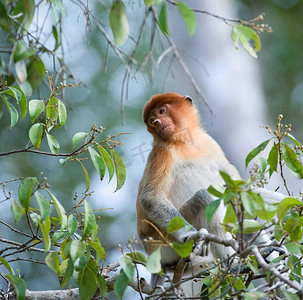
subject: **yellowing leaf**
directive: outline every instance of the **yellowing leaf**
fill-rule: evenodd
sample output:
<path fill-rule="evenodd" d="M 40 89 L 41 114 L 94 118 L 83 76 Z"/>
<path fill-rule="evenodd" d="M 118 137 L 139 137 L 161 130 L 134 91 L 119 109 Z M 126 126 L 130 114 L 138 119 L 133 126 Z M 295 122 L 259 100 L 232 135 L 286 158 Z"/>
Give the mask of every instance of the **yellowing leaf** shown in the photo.
<path fill-rule="evenodd" d="M 43 133 L 43 130 L 44 128 L 42 123 L 37 123 L 33 125 L 32 125 L 30 129 L 29 130 L 29 138 L 34 147 L 38 150 L 39 150 L 40 145 Z"/>
<path fill-rule="evenodd" d="M 240 25 L 236 25 L 238 26 L 233 26 L 231 37 L 237 50 L 239 47 L 239 41 L 240 41 L 242 45 L 249 55 L 250 55 L 255 58 L 257 58 L 257 56 L 256 52 L 260 51 L 261 49 L 261 42 L 259 37 L 257 33 L 251 28 L 246 26 Z M 250 43 L 250 39 L 254 42 L 254 46 L 253 47 Z"/>

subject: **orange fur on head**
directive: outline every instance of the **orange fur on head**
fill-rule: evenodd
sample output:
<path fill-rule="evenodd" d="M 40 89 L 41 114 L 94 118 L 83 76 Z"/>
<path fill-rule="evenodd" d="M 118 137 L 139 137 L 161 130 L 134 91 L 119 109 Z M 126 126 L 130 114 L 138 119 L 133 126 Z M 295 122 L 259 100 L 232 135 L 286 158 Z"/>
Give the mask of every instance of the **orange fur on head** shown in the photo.
<path fill-rule="evenodd" d="M 167 93 L 165 94 L 159 94 L 152 97 L 146 104 L 143 111 L 143 119 L 146 125 L 148 130 L 153 136 L 156 141 L 161 141 L 165 140 L 166 144 L 168 141 L 173 142 L 180 141 L 180 137 L 182 138 L 182 131 L 188 129 L 192 130 L 200 126 L 199 118 L 197 111 L 193 105 L 192 101 L 189 97 L 180 95 L 176 93 Z M 164 105 L 168 108 L 167 117 L 163 118 L 163 122 L 167 122 L 167 124 L 172 124 L 171 129 L 168 136 L 163 135 L 159 134 L 155 128 L 153 128 L 149 122 L 149 119 L 152 114 Z M 183 116 L 186 115 L 186 118 Z M 179 134 L 181 131 L 181 135 Z"/>

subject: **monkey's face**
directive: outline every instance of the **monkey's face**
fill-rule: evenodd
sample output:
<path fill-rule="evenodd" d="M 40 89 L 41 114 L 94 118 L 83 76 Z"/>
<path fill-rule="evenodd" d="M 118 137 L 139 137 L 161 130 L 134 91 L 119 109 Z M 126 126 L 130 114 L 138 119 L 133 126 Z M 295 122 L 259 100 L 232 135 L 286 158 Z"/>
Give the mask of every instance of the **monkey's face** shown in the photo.
<path fill-rule="evenodd" d="M 165 104 L 154 108 L 149 112 L 147 120 L 147 125 L 148 131 L 152 133 L 154 137 L 159 137 L 165 140 L 169 140 L 173 138 L 173 136 L 176 131 L 176 125 L 173 120 L 171 112 L 171 108 L 169 104 Z"/>

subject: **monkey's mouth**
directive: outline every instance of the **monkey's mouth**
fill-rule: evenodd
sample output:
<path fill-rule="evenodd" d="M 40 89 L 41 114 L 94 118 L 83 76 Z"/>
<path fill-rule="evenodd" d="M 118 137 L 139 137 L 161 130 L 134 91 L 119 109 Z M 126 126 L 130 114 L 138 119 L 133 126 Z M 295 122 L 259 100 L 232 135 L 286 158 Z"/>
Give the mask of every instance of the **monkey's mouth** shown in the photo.
<path fill-rule="evenodd" d="M 172 126 L 171 125 L 167 125 L 163 127 L 160 129 L 160 134 L 162 134 L 167 131 L 168 128 Z"/>

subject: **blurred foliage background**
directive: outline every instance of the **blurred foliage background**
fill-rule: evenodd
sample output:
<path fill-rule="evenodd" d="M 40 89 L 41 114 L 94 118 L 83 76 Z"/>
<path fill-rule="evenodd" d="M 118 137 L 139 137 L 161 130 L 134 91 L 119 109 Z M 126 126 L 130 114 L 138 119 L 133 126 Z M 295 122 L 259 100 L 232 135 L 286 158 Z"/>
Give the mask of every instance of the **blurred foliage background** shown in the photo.
<path fill-rule="evenodd" d="M 187 1 L 191 7 L 198 7 L 222 16 L 249 20 L 263 12 L 266 14 L 265 21 L 273 28 L 273 32 L 261 34 L 262 48 L 257 62 L 241 49 L 236 51 L 230 37 L 231 28 L 224 23 L 204 14 L 197 15 L 198 27 L 196 35 L 190 38 L 174 7 L 169 7 L 169 22 L 172 36 L 183 53 L 197 80 L 202 87 L 210 104 L 215 108 L 214 116 L 197 97 L 196 102 L 202 113 L 205 126 L 212 135 L 218 140 L 234 164 L 243 169 L 245 157 L 250 149 L 258 144 L 259 133 L 265 129 L 253 132 L 252 127 L 243 133 L 238 131 L 248 121 L 247 116 L 254 118 L 250 125 L 256 127 L 270 123 L 275 123 L 277 115 L 283 112 L 286 120 L 292 123 L 297 138 L 302 141 L 303 135 L 301 130 L 303 110 L 303 18 L 303 2 L 298 0 L 275 0 L 263 1 L 241 0 L 227 1 L 223 4 L 218 1 Z M 62 152 L 70 152 L 72 148 L 72 136 L 79 131 L 88 131 L 93 124 L 105 126 L 104 136 L 121 132 L 133 132 L 117 138 L 125 144 L 117 149 L 127 168 L 127 180 L 123 190 L 114 193 L 115 183 L 107 184 L 108 177 L 101 184 L 95 172 L 92 179 L 90 204 L 96 209 L 105 209 L 100 213 L 101 241 L 109 254 L 109 262 L 120 256 L 116 244 L 126 245 L 128 240 L 136 230 L 135 204 L 137 188 L 151 144 L 151 137 L 144 128 L 141 115 L 144 104 L 149 97 L 156 93 L 173 91 L 196 96 L 194 90 L 178 66 L 174 66 L 165 85 L 167 71 L 170 65 L 170 59 L 166 59 L 157 67 L 153 65 L 163 50 L 163 39 L 158 38 L 153 49 L 153 60 L 149 61 L 142 73 L 138 73 L 135 80 L 131 78 L 125 86 L 123 81 L 125 69 L 96 27 L 81 10 L 76 1 L 65 2 L 62 23 L 62 40 L 66 65 L 77 82 L 82 81 L 81 86 L 66 89 L 64 100 L 68 110 L 68 120 L 64 130 L 58 131 L 56 137 L 60 143 Z M 85 189 L 85 182 L 80 165 L 70 163 L 62 168 L 58 158 L 34 155 L 30 153 L 0 157 L 0 182 L 22 176 L 38 176 L 41 171 L 50 179 L 51 188 L 67 209 L 72 205 L 75 194 L 82 194 Z M 28 140 L 27 133 L 30 126 L 29 115 L 10 131 L 9 117 L 5 110 L 0 121 L 0 153 L 24 147 Z M 34 266 L 24 263 L 18 263 L 18 268 L 27 272 L 29 289 L 58 288 L 57 277 L 43 273 L 44 266 Z M 129 37 L 137 36 L 139 28 L 138 24 L 144 19 L 144 5 L 142 1 L 125 1 L 130 27 Z M 110 1 L 89 2 L 89 7 L 102 23 L 110 36 L 110 29 L 108 24 Z M 142 57 L 150 49 L 152 20 L 148 19 L 141 43 L 134 57 Z M 226 83 L 234 68 L 241 69 L 241 79 L 249 83 L 257 82 L 247 88 L 243 87 L 236 81 Z M 0 52 L 2 61 L 8 61 L 9 57 L 5 48 L 8 43 L 6 33 L 0 30 Z M 47 94 L 47 81 L 44 77 L 44 85 L 27 97 L 31 99 L 44 99 Z M 46 4 L 34 18 L 34 26 L 41 26 L 48 9 Z M 231 60 L 212 69 L 211 65 L 218 62 L 226 49 L 232 52 Z M 53 62 L 46 53 L 40 56 L 50 74 L 55 72 Z M 9 203 L 4 203 L 0 214 L 2 219 L 12 221 L 9 211 Z M 128 54 L 134 46 L 134 40 L 130 37 L 120 48 Z M 48 15 L 43 25 L 46 31 L 51 31 L 52 16 Z M 243 112 L 241 107 L 249 107 L 261 106 L 262 111 L 251 111 Z M 235 89 L 239 92 L 242 104 L 233 103 Z M 227 101 L 217 103 L 213 92 L 220 93 Z M 121 99 L 124 99 L 124 113 L 125 122 L 122 126 Z M 50 45 L 57 41 L 45 36 L 45 44 Z M 186 52 L 199 57 L 203 66 L 189 56 Z M 214 74 L 222 74 L 222 81 L 216 81 Z M 94 171 L 92 164 L 87 167 L 90 174 Z M 220 31 L 224 27 L 224 44 Z M 1 228 L 1 233 L 4 237 L 8 232 Z M 247 100 L 248 95 L 255 95 L 251 101 Z M 219 30 L 209 22 L 218 23 Z M 226 106 L 233 106 L 231 111 L 225 110 Z M 9 73 L 3 79 L 10 81 Z M 227 85 L 226 89 L 221 91 L 221 85 Z M 212 53 L 212 57 L 205 55 L 207 51 Z M 12 183 L 9 187 L 16 193 Z M 231 127 L 231 122 L 236 122 L 235 127 Z M 42 145 L 42 149 L 47 149 L 47 145 Z M 221 114 L 227 118 L 221 118 Z"/>
<path fill-rule="evenodd" d="M 303 10 L 303 2 L 296 0 L 272 0 L 263 2 L 257 1 L 237 0 L 236 3 L 238 15 L 242 18 L 248 18 L 261 12 L 265 13 L 266 22 L 271 25 L 274 31 L 270 34 L 264 34 L 262 37 L 263 48 L 259 55 L 259 66 L 261 70 L 262 82 L 265 94 L 268 116 L 271 122 L 274 122 L 277 115 L 282 112 L 286 115 L 287 119 L 291 121 L 296 131 L 297 136 L 302 140 L 303 134 L 300 129 L 300 125 L 303 109 L 303 30 L 302 32 L 303 21 L 301 17 Z"/>

